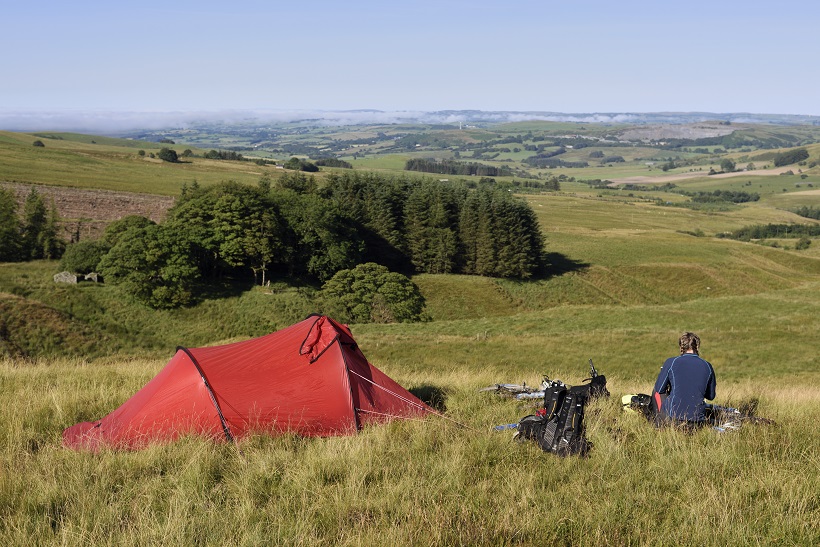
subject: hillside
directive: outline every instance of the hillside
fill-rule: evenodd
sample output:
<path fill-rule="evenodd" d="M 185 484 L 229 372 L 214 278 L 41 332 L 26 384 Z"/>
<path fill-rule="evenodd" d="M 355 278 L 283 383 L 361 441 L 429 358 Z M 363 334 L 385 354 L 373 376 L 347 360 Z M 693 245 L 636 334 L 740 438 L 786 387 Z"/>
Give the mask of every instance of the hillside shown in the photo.
<path fill-rule="evenodd" d="M 775 209 L 748 208 L 748 212 L 763 213 L 768 216 L 743 216 L 743 210 L 718 214 L 569 195 L 555 196 L 531 196 L 545 234 L 553 273 L 549 278 L 521 281 L 447 275 L 418 275 L 414 277 L 427 301 L 427 312 L 435 322 L 514 317 L 566 307 L 591 306 L 598 308 L 677 304 L 765 294 L 797 289 L 820 280 L 820 255 L 816 246 L 801 252 L 708 237 L 712 234 L 754 221 L 773 220 L 781 214 Z M 18 295 L 14 309 L 23 304 L 39 311 L 36 323 L 25 323 L 32 333 L 51 330 L 69 341 L 57 353 L 83 353 L 88 335 L 106 341 L 107 350 L 98 346 L 89 356 L 110 351 L 145 354 L 164 353 L 177 345 L 204 345 L 223 340 L 262 335 L 316 311 L 309 292 L 282 280 L 269 289 L 245 287 L 191 307 L 173 311 L 153 311 L 120 293 L 116 287 L 104 285 L 56 286 L 50 278 L 59 269 L 56 262 L 45 261 L 23 264 L 0 264 L 0 292 Z M 33 356 L 55 345 L 38 347 L 28 337 L 12 341 L 16 347 L 27 347 Z M 697 228 L 706 235 L 699 237 L 685 233 Z"/>
<path fill-rule="evenodd" d="M 788 250 L 794 243 L 785 240 L 776 248 L 712 237 L 750 224 L 812 222 L 788 211 L 800 205 L 820 206 L 820 196 L 810 185 L 817 175 L 784 176 L 770 170 L 761 170 L 708 177 L 697 171 L 663 173 L 658 170 L 635 189 L 636 178 L 610 179 L 633 184 L 604 189 L 566 178 L 558 191 L 525 194 L 535 212 L 545 235 L 550 269 L 547 278 L 519 281 L 464 276 L 418 275 L 414 278 L 427 300 L 428 315 L 436 322 L 508 317 L 566 306 L 645 306 L 754 295 L 795 289 L 817 280 L 820 273 L 820 244 L 801 251 Z M 249 162 L 208 160 L 193 156 L 184 164 L 170 164 L 138 156 L 138 150 L 156 151 L 165 144 L 69 134 L 26 134 L 0 133 L 0 186 L 12 189 L 21 201 L 33 186 L 54 203 L 69 233 L 80 225 L 82 237 L 94 237 L 109 221 L 134 213 L 160 221 L 180 189 L 194 180 L 203 185 L 219 182 L 225 175 L 254 186 L 262 176 L 276 176 L 283 171 Z M 0 293 L 17 295 L 14 306 L 5 308 L 6 325 L 12 324 L 9 310 L 30 306 L 39 326 L 68 341 L 58 352 L 83 353 L 88 335 L 109 341 L 111 351 L 151 352 L 175 346 L 182 340 L 191 345 L 263 334 L 315 310 L 310 291 L 281 279 L 274 291 L 241 287 L 191 308 L 168 312 L 149 311 L 109 286 L 57 287 L 50 280 L 57 263 L 0 264 Z M 718 190 L 756 191 L 760 201 L 703 210 L 663 205 L 686 201 L 685 192 Z M 7 348 L 29 348 L 22 353 L 35 355 L 41 352 L 28 336 L 6 337 Z M 810 160 L 820 159 L 820 145 L 809 145 Z M 17 330 L 36 332 L 31 323 L 24 327 L 16 317 Z M 48 139 L 44 148 L 30 146 L 35 138 Z M 657 185 L 674 182 L 672 190 L 658 191 Z M 615 166 L 610 171 L 628 173 L 635 168 Z M 220 314 L 233 321 L 213 321 Z M 89 161 L 96 165 L 92 170 L 82 165 Z M 476 143 L 481 132 L 473 129 Z M 26 179 L 18 178 L 25 167 Z M 137 187 L 144 191 L 123 191 Z"/>
<path fill-rule="evenodd" d="M 521 193 L 533 208 L 545 238 L 550 267 L 546 276 L 525 281 L 439 274 L 413 276 L 426 299 L 430 321 L 400 324 L 351 324 L 357 344 L 372 363 L 416 395 L 434 398 L 443 415 L 363 428 L 354 436 L 322 438 L 259 434 L 230 443 L 192 436 L 137 451 L 78 452 L 62 447 L 62 430 L 79 422 L 96 420 L 116 409 L 162 370 L 178 346 L 194 347 L 239 341 L 288 326 L 314 311 L 316 286 L 276 278 L 266 287 L 224 282 L 192 307 L 154 311 L 111 284 L 58 285 L 51 281 L 59 263 L 46 260 L 0 264 L 0 384 L 3 388 L 0 472 L 0 536 L 5 544 L 270 544 L 362 545 L 366 543 L 460 545 L 620 545 L 660 543 L 659 537 L 680 545 L 818 544 L 820 478 L 812 470 L 820 409 L 817 340 L 820 329 L 820 241 L 798 251 L 794 238 L 741 242 L 715 236 L 754 223 L 818 223 L 798 216 L 790 208 L 819 204 L 812 174 L 719 177 L 694 172 L 666 187 L 592 185 L 565 177 L 559 191 Z M 74 215 L 119 214 L 146 201 L 159 210 L 173 198 L 173 192 L 124 192 L 149 173 L 145 188 L 182 187 L 181 173 L 199 172 L 211 185 L 224 173 L 249 167 L 246 162 L 211 163 L 197 157 L 189 165 L 162 165 L 139 159 L 133 151 L 88 152 L 90 137 L 74 145 L 66 136 L 62 152 L 38 156 L 24 180 L 59 197 L 60 207 L 81 207 Z M 716 403 L 731 406 L 752 405 L 774 425 L 746 424 L 739 430 L 659 431 L 639 415 L 623 412 L 621 395 L 649 392 L 663 359 L 677 352 L 676 341 L 684 329 L 698 332 L 718 378 Z M 590 402 L 583 422 L 593 449 L 585 458 L 547 455 L 533 443 L 514 443 L 512 430 L 495 430 L 534 413 L 537 405 L 478 391 L 501 381 L 536 385 L 546 376 L 577 386 L 588 374 L 590 358 L 606 377 L 611 397 Z M 758 201 L 693 204 L 692 193 L 716 190 L 755 191 Z M 0 161 L 0 173 L 22 169 L 29 145 L 5 144 L 0 134 L 0 150 L 15 157 L 9 166 Z M 64 162 L 83 161 L 89 153 L 98 165 L 83 178 L 83 169 L 60 170 Z M 402 162 L 390 154 L 374 159 L 388 173 L 400 172 Z M 598 167 L 626 177 L 650 171 L 634 167 Z M 647 470 L 663 470 L 666 489 L 647 479 Z"/>
<path fill-rule="evenodd" d="M 0 131 L 0 182 L 31 184 L 149 194 L 164 196 L 177 196 L 184 185 L 190 186 L 194 181 L 205 186 L 229 180 L 255 185 L 263 175 L 276 178 L 278 172 L 271 166 L 260 166 L 252 162 L 221 161 L 197 157 L 189 159 L 183 158 L 179 163 L 171 164 L 154 157 L 164 146 L 174 148 L 180 154 L 193 147 L 144 142 L 144 147 L 134 146 L 134 141 L 123 139 L 99 138 L 80 135 L 64 134 L 51 135 L 58 138 L 38 137 L 39 134 L 28 134 Z M 45 146 L 33 146 L 34 141 L 41 141 Z M 205 151 L 193 148 L 201 157 Z"/>

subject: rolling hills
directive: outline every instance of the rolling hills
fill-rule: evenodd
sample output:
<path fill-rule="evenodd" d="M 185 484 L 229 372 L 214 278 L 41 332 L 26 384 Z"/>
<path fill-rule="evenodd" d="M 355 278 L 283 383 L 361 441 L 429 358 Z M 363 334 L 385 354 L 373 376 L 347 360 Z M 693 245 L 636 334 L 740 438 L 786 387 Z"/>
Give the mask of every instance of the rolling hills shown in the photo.
<path fill-rule="evenodd" d="M 792 290 L 817 280 L 820 273 L 820 244 L 799 252 L 710 237 L 749 224 L 811 222 L 788 211 L 797 205 L 820 205 L 820 197 L 813 189 L 783 188 L 784 176 L 773 174 L 726 178 L 706 177 L 699 173 L 655 173 L 654 183 L 641 190 L 593 187 L 567 176 L 559 191 L 527 194 L 545 235 L 551 268 L 547 278 L 525 282 L 473 277 L 418 275 L 415 279 L 427 301 L 428 312 L 434 322 L 511 316 L 565 306 L 646 306 Z M 184 184 L 214 184 L 226 178 L 255 185 L 262 176 L 276 178 L 282 171 L 273 166 L 244 161 L 205 160 L 194 153 L 187 163 L 171 164 L 137 154 L 141 150 L 153 153 L 166 144 L 72 134 L 0 134 L 0 184 L 16 190 L 20 199 L 35 184 L 48 196 L 56 196 L 55 202 L 67 226 L 84 223 L 89 235 L 115 218 L 131 213 L 160 218 Z M 112 287 L 55 287 L 49 279 L 57 264 L 0 264 L 0 292 L 24 297 L 27 306 L 44 307 L 43 316 L 52 318 L 56 337 L 70 341 L 65 325 L 74 325 L 80 339 L 91 330 L 102 340 L 117 340 L 116 352 L 129 348 L 139 352 L 175 344 L 184 337 L 190 345 L 261 334 L 311 311 L 310 292 L 284 282 L 275 290 L 252 289 L 176 312 L 150 312 L 123 297 Z M 761 195 L 760 201 L 728 207 L 720 211 L 663 206 L 663 200 L 681 201 L 675 190 L 710 191 L 717 188 L 753 190 Z M 239 317 L 259 315 L 266 301 L 280 312 L 250 322 Z M 661 193 L 654 187 L 662 180 L 674 181 L 675 188 Z M 215 312 L 237 317 L 230 323 L 211 321 Z M 88 345 L 65 343 L 65 353 L 75 354 Z M 810 158 L 820 157 L 820 145 L 811 145 Z M 44 148 L 30 146 L 39 137 L 47 140 Z M 96 308 L 91 319 L 78 310 Z M 19 340 L 18 347 L 37 347 Z M 68 314 L 74 321 L 66 322 L 60 314 Z M 134 336 L 117 336 L 130 331 Z"/>
<path fill-rule="evenodd" d="M 797 216 L 791 208 L 820 203 L 813 187 L 817 168 L 805 167 L 805 174 L 755 176 L 751 186 L 760 200 L 711 208 L 683 207 L 690 198 L 681 191 L 749 188 L 746 178 L 679 177 L 671 190 L 594 187 L 567 174 L 559 191 L 522 194 L 533 206 L 544 234 L 551 269 L 544 278 L 522 281 L 469 276 L 420 274 L 413 277 L 425 296 L 431 321 L 405 324 L 355 324 L 350 327 L 367 358 L 411 391 L 440 393 L 447 419 L 400 422 L 365 429 L 354 437 L 318 439 L 258 435 L 234 445 L 194 437 L 136 452 L 76 453 L 60 447 L 63 428 L 108 414 L 158 373 L 176 348 L 244 340 L 293 323 L 312 311 L 313 287 L 278 278 L 268 287 L 231 286 L 192 307 L 153 311 L 108 284 L 54 285 L 57 262 L 0 263 L 0 411 L 5 416 L 0 431 L 0 537 L 4 544 L 201 544 L 389 544 L 496 545 L 752 544 L 813 545 L 820 541 L 817 462 L 820 372 L 816 343 L 820 328 L 820 243 L 798 251 L 793 240 L 742 242 L 714 236 L 749 224 L 817 222 Z M 37 136 L 1 133 L 0 138 L 0 183 L 47 185 L 71 192 L 128 192 L 167 199 L 192 179 L 208 185 L 235 176 L 252 185 L 276 167 L 193 158 L 189 164 L 165 165 L 137 156 L 139 148 L 87 136 L 67 136 L 44 150 L 30 146 Z M 746 427 L 731 433 L 657 431 L 641 418 L 621 411 L 620 394 L 648 391 L 663 359 L 672 353 L 681 330 L 698 331 L 718 377 L 718 403 L 759 402 L 759 413 L 776 421 L 774 427 Z M 546 375 L 574 384 L 586 376 L 588 358 L 606 375 L 613 397 L 590 404 L 585 422 L 593 448 L 588 458 L 560 459 L 492 429 L 534 412 L 533 405 L 477 392 L 480 387 L 506 381 L 536 384 Z M 623 177 L 649 172 L 646 165 L 596 168 Z M 402 162 L 389 155 L 372 157 L 388 171 Z"/>

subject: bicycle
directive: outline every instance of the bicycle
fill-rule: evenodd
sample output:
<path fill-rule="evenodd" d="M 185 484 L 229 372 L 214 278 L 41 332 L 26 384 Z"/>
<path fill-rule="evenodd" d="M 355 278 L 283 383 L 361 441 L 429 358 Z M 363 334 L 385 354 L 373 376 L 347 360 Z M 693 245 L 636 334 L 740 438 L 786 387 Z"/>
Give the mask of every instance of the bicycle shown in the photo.
<path fill-rule="evenodd" d="M 740 429 L 744 423 L 763 424 L 770 425 L 775 424 L 773 420 L 764 417 L 756 416 L 757 399 L 753 399 L 746 408 L 741 409 L 713 404 L 708 404 L 706 408 L 706 421 L 717 431 L 722 432 Z"/>
<path fill-rule="evenodd" d="M 502 396 L 519 399 L 520 400 L 544 398 L 546 391 L 556 387 L 565 388 L 569 388 L 566 384 L 560 380 L 551 380 L 545 375 L 539 387 L 535 388 L 524 383 L 520 384 L 506 383 L 495 384 L 478 390 L 481 392 L 494 392 Z M 594 396 L 610 396 L 606 388 L 606 380 L 605 376 L 599 374 L 594 365 L 592 359 L 589 359 L 590 373 L 590 377 L 582 380 L 590 386 L 590 393 Z"/>
<path fill-rule="evenodd" d="M 536 399 L 543 399 L 546 390 L 551 387 L 560 386 L 565 386 L 565 384 L 559 380 L 550 380 L 546 375 L 538 388 L 530 386 L 525 383 L 520 384 L 506 383 L 493 384 L 493 385 L 480 389 L 479 392 L 493 392 L 499 395 L 510 398 L 515 398 L 519 400 Z"/>

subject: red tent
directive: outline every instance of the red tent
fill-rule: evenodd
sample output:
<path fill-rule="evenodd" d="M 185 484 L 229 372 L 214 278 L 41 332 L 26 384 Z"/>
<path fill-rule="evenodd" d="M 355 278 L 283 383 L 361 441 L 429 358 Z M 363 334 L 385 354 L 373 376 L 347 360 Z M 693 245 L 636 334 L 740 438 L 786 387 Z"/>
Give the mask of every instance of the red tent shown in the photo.
<path fill-rule="evenodd" d="M 368 424 L 396 418 L 417 417 L 433 410 L 368 362 L 358 347 L 348 328 L 324 316 L 312 316 L 294 325 L 262 337 L 228 345 L 197 348 L 180 348 L 159 374 L 120 407 L 99 421 L 76 424 L 62 432 L 65 447 L 96 449 L 102 446 L 134 449 L 155 442 L 169 441 L 190 433 L 232 439 L 254 432 L 278 433 L 289 432 L 307 436 L 350 435 Z"/>

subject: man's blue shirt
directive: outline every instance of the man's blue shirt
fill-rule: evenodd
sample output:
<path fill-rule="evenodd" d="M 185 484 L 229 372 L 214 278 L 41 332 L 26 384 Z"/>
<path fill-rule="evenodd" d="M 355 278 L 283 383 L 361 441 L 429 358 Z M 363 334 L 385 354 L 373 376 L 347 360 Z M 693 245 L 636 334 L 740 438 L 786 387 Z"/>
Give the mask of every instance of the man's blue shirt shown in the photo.
<path fill-rule="evenodd" d="M 669 393 L 661 410 L 667 416 L 674 419 L 695 422 L 699 422 L 705 419 L 704 411 L 706 406 L 704 399 L 711 400 L 715 399 L 716 381 L 714 371 L 710 363 L 692 353 L 686 353 L 679 356 L 670 358 L 665 361 L 653 390 L 658 393 Z"/>

